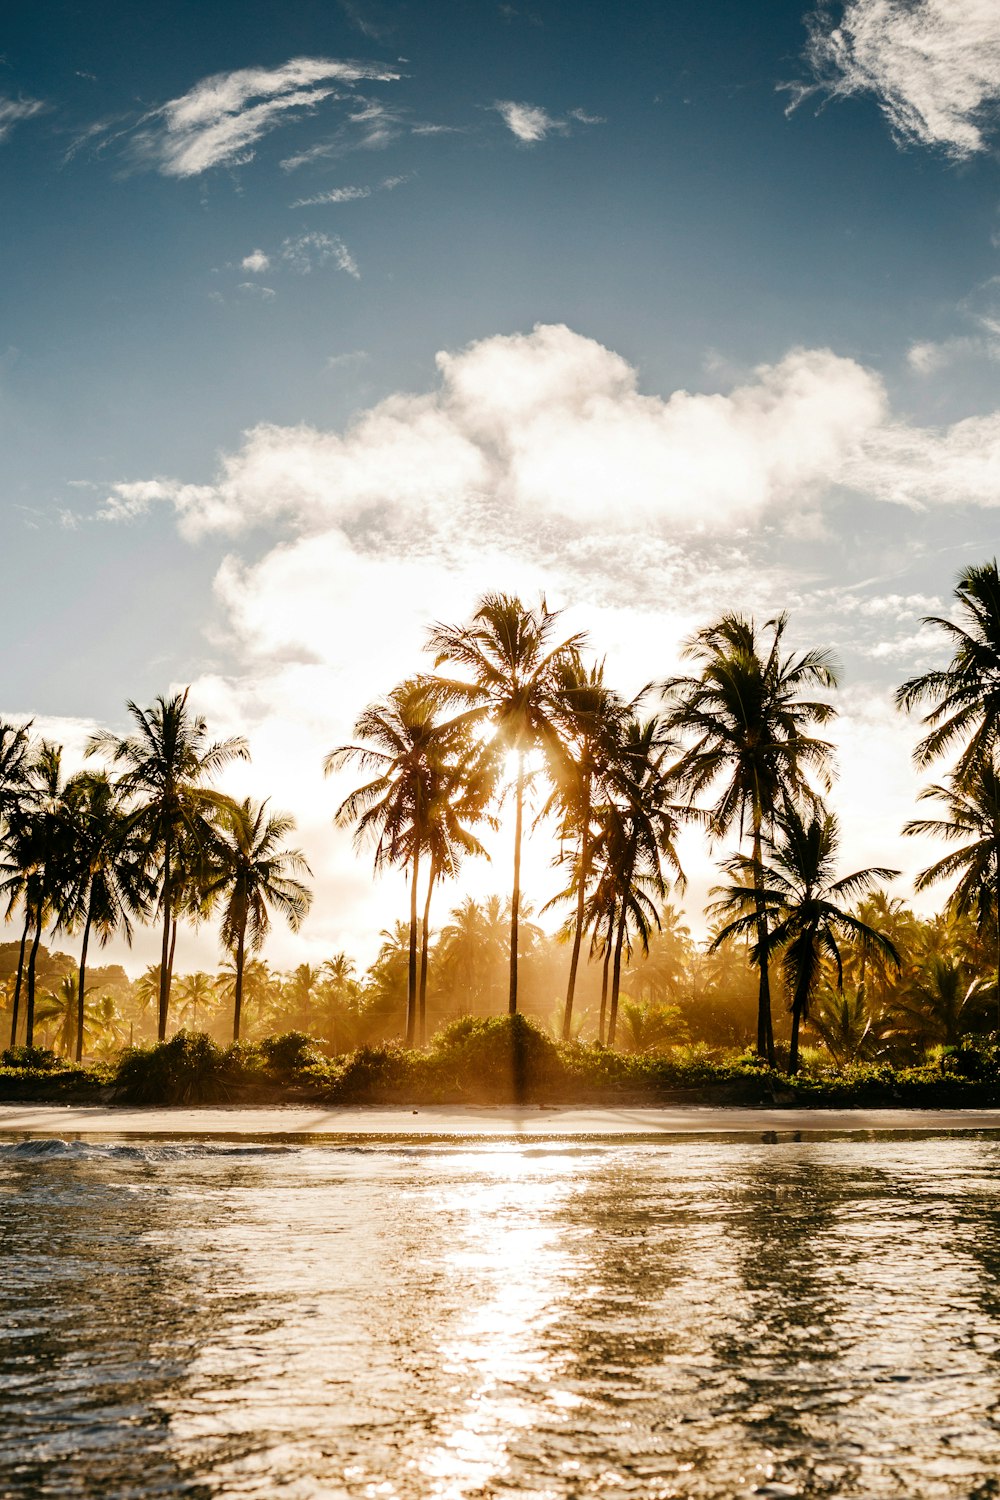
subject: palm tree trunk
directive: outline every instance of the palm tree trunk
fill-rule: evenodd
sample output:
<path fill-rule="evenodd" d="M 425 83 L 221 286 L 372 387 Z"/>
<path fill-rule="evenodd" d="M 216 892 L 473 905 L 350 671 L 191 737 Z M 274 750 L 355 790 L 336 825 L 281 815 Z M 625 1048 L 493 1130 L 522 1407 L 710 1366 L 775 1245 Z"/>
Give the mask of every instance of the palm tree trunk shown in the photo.
<path fill-rule="evenodd" d="M 426 1040 L 426 1002 L 428 970 L 429 916 L 433 889 L 437 877 L 436 862 L 432 857 L 422 921 L 419 993 L 418 1028 L 419 1045 L 424 1047 Z"/>
<path fill-rule="evenodd" d="M 792 1006 L 792 1020 L 788 1070 L 791 1075 L 797 1074 L 799 1062 L 799 1035 L 800 1025 L 805 1013 L 808 996 L 806 989 L 801 985 L 797 985 Z"/>
<path fill-rule="evenodd" d="M 604 1045 L 606 1012 L 608 995 L 609 971 L 612 953 L 613 921 L 609 921 L 602 970 L 602 983 L 598 1037 L 600 1045 Z"/>
<path fill-rule="evenodd" d="M 766 1058 L 772 1068 L 776 1063 L 773 1038 L 767 945 L 768 932 L 767 916 L 763 895 L 761 832 L 759 816 L 755 815 L 753 838 L 753 877 L 758 947 L 760 952 L 758 1005 L 757 1054 Z"/>
<path fill-rule="evenodd" d="M 585 918 L 586 881 L 588 870 L 589 848 L 590 800 L 590 784 L 588 778 L 581 832 L 576 918 L 563 1022 L 562 1037 L 564 1041 L 569 1041 L 571 1037 L 573 1004 Z"/>
<path fill-rule="evenodd" d="M 418 981 L 417 977 L 418 915 L 417 889 L 420 860 L 419 843 L 414 850 L 411 880 L 408 987 L 405 1045 L 408 1049 L 414 1047 L 417 1007 L 417 995 Z"/>
<path fill-rule="evenodd" d="M 84 1025 L 84 1004 L 86 965 L 88 946 L 92 922 L 92 909 L 88 903 L 88 911 L 84 929 L 78 975 L 77 1013 L 76 1032 L 75 1059 L 78 1063 L 82 1062 Z"/>
<path fill-rule="evenodd" d="M 30 1049 L 34 1044 L 35 977 L 36 962 L 43 926 L 42 908 L 40 902 L 36 920 L 35 933 L 29 957 L 27 971 L 27 993 L 25 1045 Z"/>
<path fill-rule="evenodd" d="M 244 971 L 245 963 L 245 939 L 246 921 L 245 916 L 240 927 L 235 958 L 234 1010 L 233 1041 L 237 1043 L 240 1039 Z"/>
<path fill-rule="evenodd" d="M 521 849 L 523 822 L 524 779 L 524 754 L 519 750 L 516 786 L 516 805 L 514 851 L 513 886 L 510 939 L 508 1015 L 517 1014 L 518 978 L 518 936 L 521 870 Z"/>
<path fill-rule="evenodd" d="M 615 1045 L 621 972 L 621 959 L 624 941 L 626 924 L 626 904 L 623 900 L 618 922 L 614 953 L 610 1011 L 607 1046 L 612 1049 Z"/>
<path fill-rule="evenodd" d="M 163 902 L 164 915 L 159 982 L 158 1011 L 158 1042 L 165 1042 L 166 1036 L 170 983 L 170 967 L 171 953 L 170 942 L 172 913 L 170 876 L 171 842 L 168 835 L 164 851 Z"/>
<path fill-rule="evenodd" d="M 30 924 L 30 908 L 26 901 L 25 920 L 20 945 L 12 1009 L 11 1037 L 10 1044 L 13 1048 L 16 1044 L 16 1037 L 19 1014 L 19 1007 L 23 973 L 26 943 Z"/>

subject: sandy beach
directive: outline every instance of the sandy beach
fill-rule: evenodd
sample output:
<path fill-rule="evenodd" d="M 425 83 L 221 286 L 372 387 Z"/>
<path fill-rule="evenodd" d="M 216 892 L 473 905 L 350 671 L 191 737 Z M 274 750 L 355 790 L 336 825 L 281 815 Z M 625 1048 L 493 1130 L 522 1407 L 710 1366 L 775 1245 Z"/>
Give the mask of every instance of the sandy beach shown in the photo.
<path fill-rule="evenodd" d="M 823 1110 L 694 1106 L 633 1108 L 422 1106 L 329 1108 L 281 1107 L 118 1108 L 27 1104 L 0 1106 L 0 1137 L 108 1136 L 291 1137 L 332 1141 L 361 1137 L 494 1138 L 583 1137 L 798 1134 L 804 1137 L 838 1134 L 896 1133 L 1000 1130 L 1000 1110 Z"/>

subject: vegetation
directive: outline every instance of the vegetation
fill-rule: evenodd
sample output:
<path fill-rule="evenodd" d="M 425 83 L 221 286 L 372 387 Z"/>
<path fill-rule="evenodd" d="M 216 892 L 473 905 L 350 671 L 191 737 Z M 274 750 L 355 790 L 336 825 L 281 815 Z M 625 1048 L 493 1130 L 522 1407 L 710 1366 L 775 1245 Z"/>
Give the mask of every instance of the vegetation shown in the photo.
<path fill-rule="evenodd" d="M 321 1098 L 660 1096 L 687 1087 L 821 1099 L 994 1089 L 1000 1021 L 1000 587 L 996 562 L 966 569 L 956 587 L 956 620 L 931 619 L 953 650 L 949 663 L 901 685 L 899 706 L 925 711 L 918 765 L 952 760 L 921 793 L 940 815 L 910 820 L 903 831 L 951 846 L 918 876 L 916 891 L 947 885 L 945 910 L 923 918 L 886 890 L 889 868 L 840 873 L 830 745 L 818 733 L 835 715 L 836 670 L 826 651 L 789 649 L 785 615 L 761 624 L 730 612 L 684 645 L 691 670 L 627 700 L 613 688 L 582 634 L 562 631 L 559 612 L 506 595 L 487 595 L 466 625 L 435 624 L 427 639 L 436 670 L 408 678 L 358 715 L 354 742 L 333 748 L 325 769 L 358 768 L 364 777 L 333 814 L 374 850 L 375 871 L 399 865 L 409 882 L 409 918 L 385 929 L 375 961 L 361 974 L 345 952 L 277 974 L 262 956 L 274 912 L 297 930 L 311 905 L 305 854 L 287 845 L 293 821 L 262 802 L 232 799 L 214 784 L 231 761 L 249 758 L 242 738 L 215 741 L 183 692 L 128 711 L 132 733 L 94 735 L 87 754 L 105 763 L 65 776 L 61 747 L 33 737 L 31 725 L 0 724 L 0 886 L 13 939 L 0 946 L 0 1021 L 9 1037 L 2 1088 L 106 1088 L 127 1099 L 243 1098 L 293 1089 Z M 508 794 L 514 799 L 511 896 L 454 900 L 435 934 L 431 898 L 484 851 L 480 836 Z M 727 844 L 705 943 L 695 943 L 672 898 L 684 888 L 677 837 L 689 821 Z M 536 924 L 521 885 L 521 849 L 534 816 L 557 831 L 563 927 L 551 935 Z M 160 962 L 131 980 L 119 966 L 93 967 L 90 950 L 149 922 L 159 926 Z M 217 923 L 223 963 L 217 972 L 173 973 L 180 925 Z M 76 949 L 47 948 L 45 933 Z"/>

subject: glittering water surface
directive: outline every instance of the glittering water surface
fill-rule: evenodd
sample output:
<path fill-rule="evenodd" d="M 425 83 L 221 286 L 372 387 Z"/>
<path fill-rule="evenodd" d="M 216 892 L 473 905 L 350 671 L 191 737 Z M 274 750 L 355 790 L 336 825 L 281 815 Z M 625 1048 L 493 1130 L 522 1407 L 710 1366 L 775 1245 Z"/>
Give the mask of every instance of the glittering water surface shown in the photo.
<path fill-rule="evenodd" d="M 241 1497 L 737 1496 L 980 1497 L 1000 1495 L 1000 1142 L 987 1138 L 698 1141 L 403 1143 L 307 1146 L 26 1142 L 0 1146 L 0 1496 Z"/>

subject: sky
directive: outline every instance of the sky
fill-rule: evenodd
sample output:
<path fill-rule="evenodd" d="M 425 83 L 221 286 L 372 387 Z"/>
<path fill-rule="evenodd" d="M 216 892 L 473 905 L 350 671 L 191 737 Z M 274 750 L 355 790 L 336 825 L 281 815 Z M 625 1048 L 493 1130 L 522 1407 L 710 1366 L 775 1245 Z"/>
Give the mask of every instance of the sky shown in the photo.
<path fill-rule="evenodd" d="M 321 762 L 366 704 L 420 666 L 428 624 L 465 619 L 485 590 L 516 590 L 564 609 L 566 631 L 583 627 L 625 693 L 676 671 L 683 638 L 727 608 L 766 618 L 787 609 L 791 642 L 833 650 L 842 667 L 836 740 L 845 865 L 896 865 L 900 896 L 931 853 L 899 835 L 920 787 L 909 758 L 919 728 L 893 709 L 893 686 L 946 655 L 922 616 L 948 611 L 958 570 L 996 555 L 1000 478 L 1000 12 L 994 0 L 848 0 L 820 10 L 776 0 L 601 4 L 583 0 L 322 0 L 8 4 L 0 31 L 0 504 L 8 626 L 0 710 L 65 743 L 71 767 L 94 726 L 127 727 L 126 705 L 185 685 L 218 734 L 246 733 L 254 759 L 226 784 L 292 812 L 315 876 L 315 906 L 299 938 L 276 929 L 265 956 L 279 967 L 345 949 L 365 962 L 406 903 L 399 881 L 371 882 L 370 860 L 331 819 L 351 779 L 323 780 Z M 714 871 L 699 838 L 683 840 L 693 928 Z M 468 866 L 462 891 L 507 890 L 509 854 L 502 831 L 490 865 Z M 216 964 L 216 937 L 208 928 L 180 939 L 180 970 Z M 528 856 L 536 902 L 560 886 L 541 835 Z M 155 939 L 141 936 L 125 961 L 132 971 L 155 959 Z"/>

